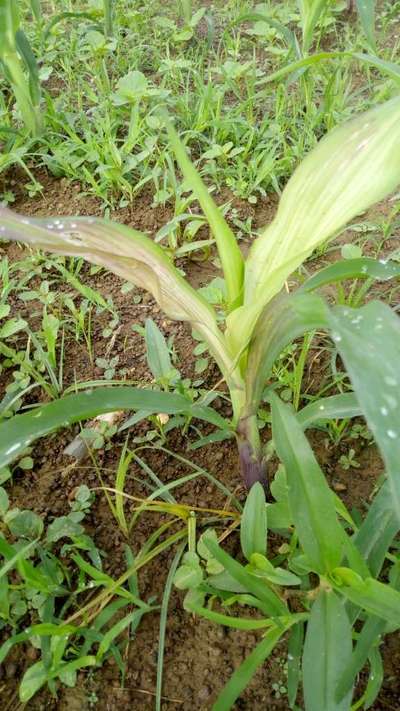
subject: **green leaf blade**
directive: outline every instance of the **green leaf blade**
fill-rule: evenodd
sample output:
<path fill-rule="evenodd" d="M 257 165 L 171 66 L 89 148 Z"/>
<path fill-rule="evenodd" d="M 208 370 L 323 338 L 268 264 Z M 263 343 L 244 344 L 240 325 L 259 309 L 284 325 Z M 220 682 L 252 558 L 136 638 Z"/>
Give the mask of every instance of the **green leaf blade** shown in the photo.
<path fill-rule="evenodd" d="M 303 687 L 306 711 L 350 711 L 352 690 L 340 701 L 336 701 L 336 688 L 338 682 L 351 660 L 352 648 L 352 635 L 351 626 L 343 603 L 339 596 L 331 590 L 321 590 L 312 608 L 306 634 L 303 655 Z"/>
<path fill-rule="evenodd" d="M 258 482 L 251 488 L 246 500 L 242 515 L 240 533 L 240 538 L 242 551 L 249 562 L 253 553 L 266 554 L 267 544 L 267 515 L 265 494 L 263 486 Z"/>
<path fill-rule="evenodd" d="M 295 526 L 302 546 L 316 572 L 325 573 L 335 568 L 335 562 L 342 559 L 345 534 L 337 519 L 333 497 L 328 485 L 294 412 L 288 406 L 283 404 L 276 395 L 272 396 L 272 419 L 273 437 L 278 455 L 285 467 L 287 477 L 289 505 Z"/>
<path fill-rule="evenodd" d="M 193 406 L 189 400 L 179 394 L 163 392 L 124 386 L 122 387 L 101 387 L 91 391 L 70 395 L 23 414 L 14 416 L 0 425 L 0 465 L 4 467 L 20 456 L 29 445 L 38 438 L 46 435 L 61 427 L 66 427 L 79 421 L 89 419 L 98 415 L 120 410 L 144 409 L 149 413 L 156 414 L 160 412 L 168 414 L 189 413 L 202 419 L 209 416 L 213 422 L 218 421 L 218 413 L 207 407 Z"/>
<path fill-rule="evenodd" d="M 162 116 L 165 121 L 171 145 L 183 174 L 197 198 L 208 221 L 216 241 L 226 282 L 228 295 L 228 301 L 231 309 L 235 308 L 241 304 L 243 297 L 243 287 L 244 261 L 235 237 L 209 193 L 201 178 L 189 158 L 185 148 L 172 124 L 166 115 Z"/>
<path fill-rule="evenodd" d="M 336 306 L 328 316 L 334 342 L 343 359 L 353 385 L 357 398 L 364 413 L 368 424 L 382 453 L 392 496 L 392 505 L 400 523 L 400 474 L 399 470 L 400 452 L 400 319 L 385 303 L 371 302 L 358 310 Z"/>

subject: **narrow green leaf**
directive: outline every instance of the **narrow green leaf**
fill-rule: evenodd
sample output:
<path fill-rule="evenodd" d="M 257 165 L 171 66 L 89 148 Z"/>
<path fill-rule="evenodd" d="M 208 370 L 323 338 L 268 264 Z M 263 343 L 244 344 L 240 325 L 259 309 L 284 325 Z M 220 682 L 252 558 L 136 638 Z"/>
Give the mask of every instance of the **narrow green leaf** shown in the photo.
<path fill-rule="evenodd" d="M 341 701 L 337 702 L 335 693 L 337 684 L 351 660 L 352 648 L 352 629 L 343 602 L 334 591 L 321 590 L 311 609 L 311 615 L 307 628 L 304 646 L 303 659 L 303 691 L 306 711 L 350 711 L 352 689 Z"/>
<path fill-rule="evenodd" d="M 378 696 L 384 680 L 384 668 L 382 656 L 378 648 L 376 647 L 371 649 L 369 657 L 370 671 L 366 690 L 363 697 L 364 710 L 371 708 Z"/>
<path fill-rule="evenodd" d="M 272 627 L 266 634 L 264 638 L 237 669 L 235 671 L 219 695 L 217 700 L 213 706 L 211 711 L 229 711 L 233 706 L 236 700 L 247 686 L 258 668 L 269 656 L 285 630 L 285 628 Z"/>
<path fill-rule="evenodd" d="M 400 452 L 400 375 L 399 371 L 400 353 L 400 319 L 385 303 L 371 302 L 360 309 L 335 307 L 328 316 L 334 342 L 342 357 L 351 380 L 358 400 L 384 459 L 392 496 L 392 505 L 400 523 L 400 474 L 399 470 Z"/>
<path fill-rule="evenodd" d="M 300 623 L 292 628 L 288 643 L 287 668 L 287 684 L 289 706 L 292 710 L 295 706 L 301 675 L 301 657 L 304 639 L 304 624 Z"/>
<path fill-rule="evenodd" d="M 376 46 L 375 37 L 375 0 L 356 0 L 357 9 L 365 35 L 372 49 L 375 50 Z"/>
<path fill-rule="evenodd" d="M 344 549 L 344 532 L 337 519 L 333 496 L 293 410 L 288 406 L 283 404 L 277 396 L 272 395 L 272 417 L 273 437 L 278 455 L 285 467 L 287 477 L 289 504 L 293 520 L 303 549 L 316 571 L 322 573 L 332 570 L 342 558 Z"/>
<path fill-rule="evenodd" d="M 299 70 L 310 66 L 317 65 L 322 61 L 340 58 L 354 58 L 363 63 L 377 68 L 385 75 L 387 75 L 398 83 L 400 83 L 400 66 L 392 62 L 382 60 L 377 57 L 363 53 L 345 52 L 320 52 L 291 63 L 276 71 L 259 81 L 259 84 L 269 83 L 280 80 L 284 77 L 299 71 Z"/>
<path fill-rule="evenodd" d="M 144 613 L 144 609 L 137 609 L 127 615 L 112 626 L 104 635 L 99 646 L 96 656 L 97 663 L 101 663 L 104 656 L 109 650 L 115 639 L 135 620 L 142 617 Z"/>
<path fill-rule="evenodd" d="M 267 515 L 265 494 L 263 486 L 258 482 L 253 485 L 248 494 L 241 518 L 240 537 L 242 551 L 249 562 L 253 553 L 259 553 L 265 556 L 267 548 Z"/>
<path fill-rule="evenodd" d="M 209 416 L 214 422 L 218 420 L 218 414 L 210 408 L 197 406 L 193 409 L 189 400 L 179 394 L 148 390 L 125 386 L 123 387 L 104 387 L 84 393 L 70 395 L 24 414 L 15 416 L 0 425 L 0 466 L 4 467 L 22 454 L 25 449 L 36 439 L 52 432 L 61 427 L 66 427 L 81 420 L 89 419 L 100 414 L 118 410 L 145 409 L 149 412 L 156 413 L 161 412 L 169 414 L 175 414 L 184 412 L 203 419 Z"/>
<path fill-rule="evenodd" d="M 355 683 L 357 677 L 363 668 L 375 644 L 379 641 L 385 630 L 386 626 L 386 621 L 374 616 L 369 616 L 365 622 L 361 631 L 358 636 L 357 642 L 353 652 L 352 657 L 347 667 L 344 671 L 338 683 L 336 695 L 338 702 L 349 693 Z"/>
<path fill-rule="evenodd" d="M 146 319 L 145 326 L 145 336 L 147 352 L 147 361 L 150 369 L 156 381 L 168 380 L 173 368 L 170 358 L 168 348 L 163 335 L 155 323 L 152 319 Z"/>
<path fill-rule="evenodd" d="M 269 377 L 273 364 L 284 348 L 296 338 L 311 330 L 326 326 L 326 318 L 327 308 L 325 302 L 318 294 L 279 295 L 266 305 L 251 328 L 252 329 L 245 380 L 246 386 L 246 414 L 253 414 L 257 412 L 266 381 Z M 234 319 L 230 320 L 228 337 L 233 336 L 232 343 L 233 349 L 240 348 L 240 340 L 238 343 L 235 333 L 243 334 L 244 326 L 240 322 L 240 309 L 232 315 Z"/>
<path fill-rule="evenodd" d="M 332 283 L 349 279 L 360 278 L 373 278 L 380 281 L 386 281 L 400 275 L 400 263 L 393 261 L 381 261 L 366 257 L 338 261 L 326 267 L 314 274 L 301 285 L 298 291 L 311 291 Z"/>
<path fill-rule="evenodd" d="M 387 480 L 376 495 L 361 526 L 354 536 L 353 541 L 366 561 L 373 576 L 378 576 L 380 572 L 385 559 L 385 555 L 393 540 L 400 528 L 400 522 L 397 514 L 393 509 L 393 503 L 391 489 Z"/>
<path fill-rule="evenodd" d="M 297 418 L 304 430 L 322 421 L 336 419 L 344 419 L 351 418 L 362 415 L 362 410 L 354 393 L 344 393 L 319 399 L 311 403 L 298 412 Z"/>
<path fill-rule="evenodd" d="M 241 304 L 243 297 L 243 285 L 244 261 L 235 237 L 209 193 L 199 174 L 188 157 L 186 149 L 171 122 L 166 115 L 162 115 L 166 124 L 171 145 L 183 174 L 199 202 L 211 228 L 216 241 L 226 284 L 230 309 L 235 308 Z"/>
<path fill-rule="evenodd" d="M 307 53 L 312 43 L 314 34 L 314 30 L 323 12 L 328 4 L 329 0 L 298 0 L 298 4 L 300 9 L 302 20 L 303 46 L 303 52 Z"/>
<path fill-rule="evenodd" d="M 17 566 L 18 562 L 24 558 L 35 546 L 37 542 L 36 540 L 30 542 L 26 545 L 15 552 L 14 547 L 8 544 L 0 538 L 0 554 L 6 557 L 6 563 L 3 564 L 0 569 L 0 579 L 4 576 L 11 570 Z"/>

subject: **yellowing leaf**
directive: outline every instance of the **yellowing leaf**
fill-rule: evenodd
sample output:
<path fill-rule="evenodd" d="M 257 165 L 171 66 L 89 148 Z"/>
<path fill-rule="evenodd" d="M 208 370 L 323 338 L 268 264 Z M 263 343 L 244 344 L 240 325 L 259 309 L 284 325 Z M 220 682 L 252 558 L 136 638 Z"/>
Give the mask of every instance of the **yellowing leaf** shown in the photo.
<path fill-rule="evenodd" d="M 204 298 L 193 289 L 183 278 L 160 247 L 143 234 L 125 226 L 101 219 L 76 217 L 38 219 L 26 218 L 0 206 L 1 237 L 25 242 L 39 248 L 71 256 L 81 257 L 91 262 L 104 267 L 126 280 L 150 292 L 168 317 L 174 320 L 187 321 L 200 333 L 209 346 L 223 373 L 229 378 L 234 368 L 222 334 L 217 325 L 215 314 Z"/>
<path fill-rule="evenodd" d="M 400 98 L 396 98 L 340 126 L 326 136 L 299 166 L 284 190 L 275 219 L 253 245 L 246 266 L 245 289 L 245 313 L 260 309 L 283 287 L 287 278 L 311 253 L 320 244 L 331 238 L 353 218 L 393 191 L 400 182 Z"/>

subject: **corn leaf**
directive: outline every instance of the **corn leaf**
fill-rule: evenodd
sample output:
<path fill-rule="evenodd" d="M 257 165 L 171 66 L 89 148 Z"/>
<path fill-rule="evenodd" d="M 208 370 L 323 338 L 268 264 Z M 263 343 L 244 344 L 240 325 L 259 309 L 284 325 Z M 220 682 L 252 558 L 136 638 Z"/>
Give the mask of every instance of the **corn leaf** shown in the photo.
<path fill-rule="evenodd" d="M 375 39 L 375 0 L 356 0 L 358 14 L 366 37 L 372 49 L 375 50 L 376 46 Z"/>
<path fill-rule="evenodd" d="M 234 368 L 222 334 L 217 325 L 215 314 L 204 298 L 195 291 L 183 278 L 160 247 L 143 234 L 125 226 L 101 219 L 93 218 L 31 219 L 16 214 L 4 207 L 0 207 L 0 237 L 23 242 L 42 249 L 71 256 L 81 257 L 93 263 L 103 266 L 124 279 L 150 292 L 168 317 L 175 320 L 188 321 L 202 336 L 207 343 L 222 372 L 232 379 Z"/>
<path fill-rule="evenodd" d="M 168 117 L 163 115 L 171 144 L 180 167 L 184 176 L 198 200 L 207 219 L 215 238 L 221 262 L 227 289 L 229 308 L 233 309 L 241 304 L 243 297 L 243 285 L 244 261 L 235 237 L 209 193 L 201 178 L 189 158 L 185 148 Z"/>
<path fill-rule="evenodd" d="M 322 13 L 331 0 L 299 0 L 298 2 L 301 14 L 302 22 L 303 46 L 303 51 L 307 52 L 312 42 L 314 29 Z"/>
<path fill-rule="evenodd" d="M 323 61 L 340 58 L 352 58 L 356 59 L 362 63 L 373 66 L 396 82 L 400 84 L 400 65 L 380 59 L 373 55 L 346 51 L 338 52 L 320 52 L 288 64 L 259 81 L 258 84 L 265 84 L 280 80 L 284 77 L 299 71 L 300 70 L 318 64 Z"/>
<path fill-rule="evenodd" d="M 254 327 L 252 339 L 249 348 L 248 360 L 245 378 L 246 390 L 246 414 L 253 414 L 257 412 L 261 396 L 273 365 L 276 359 L 287 345 L 299 336 L 318 327 L 326 326 L 326 318 L 327 308 L 322 298 L 315 294 L 295 294 L 292 296 L 280 295 L 264 308 Z"/>
<path fill-rule="evenodd" d="M 336 690 L 337 684 L 351 660 L 352 648 L 352 629 L 343 602 L 333 590 L 321 590 L 312 607 L 311 614 L 306 633 L 303 656 L 303 689 L 306 711 L 349 711 L 351 703 L 351 689 L 341 701 L 336 701 Z"/>
<path fill-rule="evenodd" d="M 342 357 L 351 380 L 358 400 L 370 428 L 380 449 L 384 460 L 392 498 L 392 508 L 400 522 L 400 332 L 400 319 L 385 303 L 371 302 L 360 309 L 336 307 L 329 312 L 328 317 L 335 344 Z"/>
<path fill-rule="evenodd" d="M 322 574 L 332 570 L 342 558 L 344 550 L 345 534 L 338 521 L 335 509 L 335 503 L 328 485 L 293 410 L 285 404 L 274 394 L 272 398 L 272 420 L 273 438 L 278 455 L 285 466 L 288 486 L 289 507 L 301 545 L 315 571 Z"/>
<path fill-rule="evenodd" d="M 145 409 L 150 413 L 159 413 L 176 414 L 180 412 L 185 412 L 195 417 L 209 417 L 216 422 L 215 417 L 219 418 L 226 428 L 226 422 L 211 408 L 196 406 L 183 396 L 176 394 L 124 386 L 122 387 L 102 387 L 92 391 L 67 396 L 21 415 L 16 415 L 10 419 L 0 424 L 0 467 L 5 466 L 20 456 L 29 445 L 38 438 L 46 435 L 61 427 L 66 427 L 78 421 L 89 419 L 100 414 L 125 409 Z"/>
<path fill-rule="evenodd" d="M 283 192 L 275 219 L 253 245 L 246 264 L 245 287 L 245 302 L 251 314 L 254 301 L 261 307 L 280 291 L 286 279 L 318 245 L 333 237 L 351 219 L 394 190 L 400 181 L 400 96 L 341 125 L 325 137 L 298 167 Z"/>
<path fill-rule="evenodd" d="M 388 481 L 385 482 L 375 497 L 362 524 L 354 536 L 353 541 L 367 563 L 372 575 L 378 576 L 380 572 L 385 559 L 386 553 L 400 528 L 400 523 L 397 515 L 393 508 L 391 488 Z"/>

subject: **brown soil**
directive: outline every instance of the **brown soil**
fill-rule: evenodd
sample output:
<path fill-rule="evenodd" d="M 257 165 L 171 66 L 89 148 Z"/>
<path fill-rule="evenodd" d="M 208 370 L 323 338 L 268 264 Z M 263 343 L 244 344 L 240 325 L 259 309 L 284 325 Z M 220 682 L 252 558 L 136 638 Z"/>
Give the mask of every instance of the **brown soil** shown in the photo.
<path fill-rule="evenodd" d="M 182 608 L 182 594 L 175 589 L 170 600 L 164 665 L 163 710 L 211 709 L 219 691 L 260 638 L 259 634 L 226 629 L 189 616 Z M 158 645 L 159 614 L 145 616 L 126 653 L 127 671 L 125 687 L 121 688 L 118 669 L 113 662 L 106 662 L 101 670 L 80 673 L 78 687 L 72 690 L 60 687 L 57 700 L 42 691 L 26 706 L 33 711 L 45 709 L 75 710 L 153 709 Z M 133 302 L 132 293 L 121 294 L 121 281 L 109 274 L 91 276 L 86 268 L 85 281 L 106 296 L 111 295 L 120 316 L 120 326 L 112 346 L 112 354 L 120 356 L 118 369 L 126 368 L 129 380 L 149 380 L 143 340 L 131 327 L 151 316 L 173 340 L 179 356 L 178 366 L 187 377 L 194 377 L 193 344 L 189 330 L 183 325 L 167 321 L 151 298 L 143 293 L 139 304 Z M 72 428 L 40 441 L 34 451 L 34 471 L 16 474 L 10 496 L 13 504 L 32 508 L 50 522 L 53 517 L 68 512 L 68 497 L 78 484 L 86 483 L 91 487 L 99 487 L 96 471 L 90 464 L 71 470 L 61 453 L 78 429 Z M 376 450 L 362 440 L 343 439 L 336 447 L 316 430 L 310 433 L 311 444 L 330 481 L 351 510 L 354 506 L 362 512 L 383 465 Z M 12 188 L 19 193 L 14 208 L 27 214 L 101 214 L 101 202 L 84 194 L 80 185 L 54 180 L 44 173 L 39 176 L 44 195 L 28 201 L 17 184 Z M 235 443 L 230 442 L 209 446 L 194 452 L 187 452 L 188 438 L 175 429 L 168 437 L 168 448 L 208 470 L 241 498 L 245 496 L 241 486 Z M 262 665 L 234 709 L 281 711 L 288 710 L 287 696 L 273 691 L 272 684 L 285 685 L 285 644 L 283 640 L 268 663 Z M 108 554 L 105 565 L 106 571 L 116 577 L 125 570 L 123 552 L 124 538 L 103 496 L 99 493 L 88 518 L 89 530 L 97 545 Z M 146 195 L 128 207 L 114 212 L 113 218 L 153 234 L 171 215 L 170 207 L 151 208 L 151 195 Z M 386 641 L 384 649 L 386 676 L 379 698 L 372 708 L 376 711 L 399 708 L 400 684 L 397 674 L 400 660 L 398 637 L 392 636 Z M 0 670 L 0 688 L 3 709 L 18 709 L 17 684 L 26 668 L 32 663 L 26 650 L 21 646 L 15 649 Z M 179 487 L 176 493 L 179 502 L 201 507 L 223 508 L 227 503 L 221 493 L 203 477 Z M 101 377 L 102 372 L 92 366 L 86 352 L 70 338 L 66 346 L 65 383 Z M 140 573 L 140 587 L 143 599 L 155 595 L 160 602 L 173 553 L 162 555 Z M 167 453 L 149 448 L 140 454 L 164 482 L 172 481 L 189 470 Z M 117 462 L 125 439 L 116 437 L 113 450 L 99 452 L 97 460 L 106 486 L 114 487 Z M 311 355 L 304 386 L 311 392 L 318 390 L 325 377 L 326 358 L 319 344 Z M 147 515 L 139 519 L 129 541 L 135 552 L 164 519 Z M 242 202 L 236 205 L 243 218 L 250 214 L 258 227 L 272 219 L 274 200 L 254 207 Z M 185 270 L 195 285 L 206 283 L 215 272 L 214 267 L 186 261 Z M 143 475 L 138 465 L 132 464 L 126 488 L 128 494 L 143 497 L 149 492 L 141 482 Z M 95 357 L 104 356 L 109 345 L 102 337 L 104 318 L 93 322 Z M 338 460 L 353 447 L 361 467 L 345 471 Z M 211 364 L 204 377 L 210 389 L 219 381 L 219 372 Z M 5 246 L 10 259 L 19 259 L 22 252 L 14 246 Z M 377 285 L 373 295 L 385 298 L 387 286 Z M 220 398 L 217 404 L 222 414 L 229 415 L 229 406 Z M 143 433 L 148 425 L 139 425 L 133 434 Z M 240 551 L 235 533 L 230 544 Z M 391 243 L 384 246 L 389 250 L 397 246 Z M 326 254 L 322 260 L 329 260 L 332 255 Z"/>

